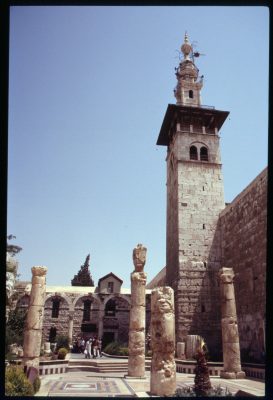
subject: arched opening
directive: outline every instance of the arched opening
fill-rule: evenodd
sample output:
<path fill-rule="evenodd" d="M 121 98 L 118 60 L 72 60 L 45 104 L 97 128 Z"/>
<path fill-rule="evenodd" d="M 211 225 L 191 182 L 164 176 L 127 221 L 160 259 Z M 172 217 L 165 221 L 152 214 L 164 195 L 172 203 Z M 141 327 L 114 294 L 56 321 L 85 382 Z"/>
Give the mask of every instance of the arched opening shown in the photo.
<path fill-rule="evenodd" d="M 52 313 L 51 317 L 54 318 L 58 318 L 59 314 L 60 304 L 60 299 L 58 298 L 53 298 L 52 301 Z"/>
<path fill-rule="evenodd" d="M 83 321 L 90 321 L 91 305 L 92 304 L 91 300 L 88 299 L 83 302 L 84 304 L 83 317 Z"/>
<path fill-rule="evenodd" d="M 56 339 L 57 331 L 56 327 L 51 327 L 49 333 L 49 337 L 48 341 L 51 343 L 54 343 Z"/>
<path fill-rule="evenodd" d="M 115 316 L 116 312 L 116 303 L 114 299 L 110 299 L 106 304 L 105 309 L 105 316 Z"/>
<path fill-rule="evenodd" d="M 190 160 L 198 160 L 198 155 L 196 146 L 191 146 L 190 149 Z"/>
<path fill-rule="evenodd" d="M 201 147 L 200 152 L 200 160 L 203 161 L 208 161 L 208 149 L 205 147 Z"/>
<path fill-rule="evenodd" d="M 24 309 L 24 310 L 28 309 L 29 305 L 30 296 L 29 295 L 25 295 L 22 297 L 17 301 L 16 308 Z"/>
<path fill-rule="evenodd" d="M 193 99 L 193 90 L 189 90 L 189 98 Z"/>

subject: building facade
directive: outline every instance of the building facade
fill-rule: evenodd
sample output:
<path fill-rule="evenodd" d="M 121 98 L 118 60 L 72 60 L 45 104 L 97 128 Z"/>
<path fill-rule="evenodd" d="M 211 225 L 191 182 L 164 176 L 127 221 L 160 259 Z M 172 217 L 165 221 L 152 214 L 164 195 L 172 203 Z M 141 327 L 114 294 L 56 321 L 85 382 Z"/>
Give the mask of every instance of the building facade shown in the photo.
<path fill-rule="evenodd" d="M 102 338 L 102 343 L 103 347 L 113 341 L 117 341 L 123 344 L 128 345 L 129 317 L 131 298 L 130 290 L 122 287 L 123 281 L 112 272 L 98 280 L 98 287 L 72 286 L 47 286 L 44 308 L 43 331 L 42 342 L 55 342 L 57 335 L 61 335 L 68 336 L 71 344 L 75 340 L 80 337 L 88 338 L 95 335 Z M 31 286 L 31 282 L 17 282 L 16 286 L 17 298 L 20 297 L 13 306 L 19 308 L 27 308 L 29 304 Z M 146 296 L 147 309 L 146 310 L 146 324 L 147 330 L 149 329 L 150 315 L 150 291 L 148 290 Z"/>

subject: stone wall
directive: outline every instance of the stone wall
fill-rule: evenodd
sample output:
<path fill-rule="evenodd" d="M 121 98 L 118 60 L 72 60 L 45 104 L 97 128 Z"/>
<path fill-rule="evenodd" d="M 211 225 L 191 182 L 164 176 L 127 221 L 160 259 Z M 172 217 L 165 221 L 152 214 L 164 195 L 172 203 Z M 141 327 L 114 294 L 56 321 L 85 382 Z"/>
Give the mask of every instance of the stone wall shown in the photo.
<path fill-rule="evenodd" d="M 246 189 L 242 192 L 224 209 L 220 215 L 220 222 L 222 242 L 222 266 L 227 267 L 233 267 L 235 274 L 235 292 L 242 361 L 262 361 L 264 348 L 265 304 L 266 255 L 267 207 L 267 169 L 264 169 Z"/>
<path fill-rule="evenodd" d="M 60 296 L 60 302 L 59 313 L 58 318 L 52 317 L 52 310 L 53 304 L 52 299 L 55 298 L 55 294 L 45 301 L 44 311 L 43 334 L 42 341 L 46 343 L 49 339 L 49 336 L 51 327 L 56 327 L 56 331 L 57 335 L 68 335 L 68 312 L 69 308 L 68 304 L 66 300 Z"/>
<path fill-rule="evenodd" d="M 103 333 L 113 333 L 116 340 L 124 344 L 128 344 L 129 323 L 130 301 L 130 291 L 127 289 L 121 289 L 127 294 L 105 294 L 101 295 L 95 292 L 95 288 L 92 288 L 93 292 L 87 292 L 85 287 L 48 287 L 47 289 L 44 311 L 43 334 L 42 338 L 43 342 L 48 341 L 51 328 L 56 328 L 56 335 L 69 335 L 69 329 L 72 320 L 72 338 L 73 340 L 82 335 L 88 337 L 91 335 L 98 334 L 103 337 Z M 29 296 L 26 292 L 26 287 L 29 286 L 29 282 L 17 282 L 18 291 L 16 299 L 14 302 L 14 308 L 24 308 L 28 307 L 29 301 Z M 83 321 L 84 309 L 84 303 L 87 299 L 91 301 L 90 314 L 90 319 Z M 52 316 L 53 303 L 53 299 L 60 299 L 58 316 Z M 115 310 L 112 315 L 107 310 L 107 304 L 110 300 L 115 302 Z M 150 324 L 150 300 L 149 302 L 146 314 L 146 321 L 148 327 Z M 87 332 L 82 330 L 85 324 L 87 327 Z M 146 297 L 150 298 L 149 289 Z"/>
<path fill-rule="evenodd" d="M 218 278 L 217 274 L 221 265 L 221 255 L 220 238 L 218 230 L 219 213 L 224 209 L 223 182 L 222 178 L 221 165 L 208 163 L 194 162 L 177 162 L 176 167 L 177 182 L 174 176 L 168 180 L 168 209 L 167 214 L 169 230 L 167 232 L 167 284 L 173 287 L 175 292 L 176 336 L 176 341 L 185 341 L 187 334 L 203 335 L 211 352 L 220 355 L 221 349 L 221 341 L 219 291 Z M 173 219 L 176 212 L 176 221 L 174 225 Z M 179 248 L 170 248 L 175 245 Z M 173 194 L 178 190 L 176 196 Z M 171 253 L 177 251 L 176 255 Z"/>

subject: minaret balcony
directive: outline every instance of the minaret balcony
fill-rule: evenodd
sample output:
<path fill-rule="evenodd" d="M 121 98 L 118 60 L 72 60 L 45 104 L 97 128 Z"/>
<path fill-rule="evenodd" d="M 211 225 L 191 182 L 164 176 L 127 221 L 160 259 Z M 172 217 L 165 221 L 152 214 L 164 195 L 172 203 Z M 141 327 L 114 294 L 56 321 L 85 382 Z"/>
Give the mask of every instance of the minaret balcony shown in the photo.
<path fill-rule="evenodd" d="M 177 131 L 184 132 L 190 134 L 197 134 L 217 135 L 217 137 L 222 125 L 230 113 L 226 111 L 218 110 L 211 106 L 200 106 L 196 107 L 192 106 L 169 104 L 165 114 L 159 134 L 157 144 L 160 145 L 169 146 L 173 138 Z"/>
<path fill-rule="evenodd" d="M 209 128 L 204 126 L 200 126 L 185 124 L 179 123 L 181 124 L 177 124 L 177 131 L 184 132 L 189 132 L 195 134 L 202 134 L 217 135 L 218 133 L 218 132 L 217 128 L 213 127 Z"/>

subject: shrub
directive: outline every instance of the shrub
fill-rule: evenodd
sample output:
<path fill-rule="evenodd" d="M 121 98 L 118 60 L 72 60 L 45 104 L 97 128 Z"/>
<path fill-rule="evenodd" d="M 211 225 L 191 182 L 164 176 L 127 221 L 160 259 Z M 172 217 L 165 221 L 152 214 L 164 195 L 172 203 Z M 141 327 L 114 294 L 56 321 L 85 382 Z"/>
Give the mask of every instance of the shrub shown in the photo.
<path fill-rule="evenodd" d="M 37 375 L 33 383 L 34 394 L 35 393 L 37 393 L 40 388 L 41 385 L 41 381 L 39 376 Z"/>
<path fill-rule="evenodd" d="M 23 369 L 21 367 L 15 366 L 9 366 L 6 368 L 5 379 L 5 395 L 8 396 L 33 396 L 34 394 L 34 390 L 33 386 L 29 381 L 24 373 Z"/>
<path fill-rule="evenodd" d="M 219 385 L 216 387 L 212 387 L 206 395 L 208 397 L 230 397 L 234 396 L 227 387 L 225 389 Z M 174 397 L 198 397 L 193 387 L 183 387 L 181 388 L 177 388 Z"/>
<path fill-rule="evenodd" d="M 122 344 L 118 342 L 111 342 L 104 348 L 104 352 L 111 355 L 117 355 L 128 356 L 128 347 L 127 347 Z"/>
<path fill-rule="evenodd" d="M 67 355 L 68 351 L 66 348 L 60 348 L 58 351 L 58 359 L 64 360 L 66 355 Z"/>
<path fill-rule="evenodd" d="M 9 352 L 5 355 L 5 359 L 9 361 L 17 359 L 17 355 L 13 354 Z"/>
<path fill-rule="evenodd" d="M 56 351 L 57 351 L 61 348 L 66 348 L 68 350 L 70 349 L 69 344 L 69 337 L 65 335 L 57 335 L 56 340 Z"/>
<path fill-rule="evenodd" d="M 129 353 L 128 348 L 129 347 L 120 347 L 118 351 L 119 353 L 118 355 L 128 356 Z"/>
<path fill-rule="evenodd" d="M 23 338 L 24 326 L 27 312 L 23 310 L 17 309 L 10 311 L 8 320 L 6 324 L 5 346 L 6 354 L 8 351 L 8 347 L 10 344 L 17 343 L 17 345 L 22 345 L 23 343 Z"/>
<path fill-rule="evenodd" d="M 121 346 L 120 345 L 118 342 L 113 342 L 109 343 L 104 349 L 104 352 L 108 354 L 112 355 L 116 354 L 117 349 Z"/>

